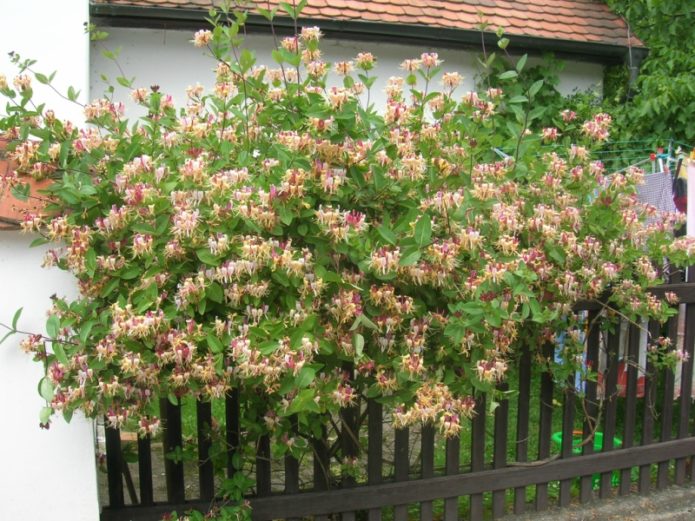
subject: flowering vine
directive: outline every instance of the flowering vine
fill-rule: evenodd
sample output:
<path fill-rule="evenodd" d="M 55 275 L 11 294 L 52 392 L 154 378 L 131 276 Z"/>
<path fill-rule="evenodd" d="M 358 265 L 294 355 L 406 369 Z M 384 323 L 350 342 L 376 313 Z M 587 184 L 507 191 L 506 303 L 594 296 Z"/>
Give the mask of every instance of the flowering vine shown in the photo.
<path fill-rule="evenodd" d="M 643 291 L 660 278 L 660 259 L 667 256 L 674 265 L 685 263 L 695 249 L 692 239 L 673 240 L 672 230 L 683 218 L 638 203 L 634 190 L 644 174 L 638 168 L 612 174 L 591 157 L 591 148 L 609 136 L 611 119 L 606 113 L 581 123 L 568 111 L 556 114 L 557 127 L 533 130 L 535 85 L 523 96 L 508 98 L 500 87 L 481 92 L 460 92 L 461 74 L 447 70 L 435 52 L 402 62 L 403 76 L 388 79 L 386 107 L 376 108 L 369 102 L 377 60 L 369 51 L 332 66 L 321 59 L 319 28 L 307 28 L 281 41 L 274 53 L 278 68 L 260 66 L 237 34 L 245 14 L 215 13 L 212 29 L 196 32 L 192 42 L 216 57 L 215 83 L 209 93 L 199 84 L 187 89 L 187 102 L 180 107 L 157 87 L 133 87 L 130 98 L 148 112 L 134 123 L 124 119 L 124 106 L 107 96 L 83 107 L 87 125 L 82 129 L 32 101 L 32 77 L 44 84 L 52 79 L 32 72 L 32 63 L 16 57 L 20 72 L 11 82 L 0 76 L 0 91 L 9 101 L 0 125 L 15 169 L 3 181 L 17 197 L 27 196 L 25 176 L 55 178 L 44 195 L 51 200 L 43 214 L 26 213 L 22 229 L 40 235 L 35 244 L 51 243 L 43 264 L 73 272 L 81 292 L 76 299 L 55 298 L 45 335 L 28 335 L 21 348 L 46 364 L 44 424 L 53 413 L 105 415 L 111 427 L 132 427 L 143 435 L 155 435 L 161 424 L 153 404 L 161 397 L 213 400 L 239 389 L 244 410 L 259 420 L 248 436 L 272 433 L 281 450 L 300 450 L 303 445 L 286 443 L 298 433 L 311 438 L 327 416 L 370 397 L 387 404 L 398 427 L 431 422 L 445 437 L 457 436 L 464 421 L 474 416 L 474 393 L 494 391 L 523 344 L 537 351 L 557 333 L 578 327 L 572 304 L 583 299 L 603 299 L 629 316 L 667 317 L 672 307 Z M 500 158 L 499 148 L 516 151 Z M 651 353 L 666 349 L 660 340 Z"/>

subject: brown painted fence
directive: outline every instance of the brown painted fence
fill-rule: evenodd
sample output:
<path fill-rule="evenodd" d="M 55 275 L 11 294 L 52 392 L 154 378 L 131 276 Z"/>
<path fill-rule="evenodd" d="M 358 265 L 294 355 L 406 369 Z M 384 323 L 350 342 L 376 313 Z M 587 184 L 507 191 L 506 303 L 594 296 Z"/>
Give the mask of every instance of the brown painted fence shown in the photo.
<path fill-rule="evenodd" d="M 379 521 L 384 516 L 398 521 L 410 519 L 478 520 L 568 504 L 636 492 L 641 494 L 695 478 L 691 465 L 695 451 L 695 439 L 691 422 L 691 388 L 695 334 L 695 283 L 678 283 L 652 288 L 652 293 L 676 292 L 685 308 L 685 349 L 690 356 L 682 368 L 680 396 L 674 400 L 675 375 L 670 369 L 638 368 L 639 329 L 635 324 L 628 327 L 627 352 L 622 360 L 627 370 L 624 392 L 618 392 L 620 332 L 606 334 L 602 341 L 598 326 L 589 329 L 586 357 L 589 367 L 598 367 L 600 349 L 606 349 L 601 393 L 596 382 L 587 381 L 583 398 L 575 395 L 574 376 L 559 392 L 550 374 L 543 372 L 527 350 L 518 359 L 518 393 L 494 408 L 494 419 L 487 415 L 486 395 L 477 396 L 477 414 L 459 439 L 442 440 L 431 425 L 417 431 L 393 430 L 382 416 L 382 406 L 373 400 L 345 410 L 324 429 L 324 439 L 313 440 L 313 457 L 301 462 L 288 455 L 280 462 L 272 461 L 268 437 L 256 441 L 255 494 L 250 500 L 256 520 L 313 518 L 319 521 L 330 519 Z M 191 470 L 178 460 L 165 459 L 166 497 L 156 502 L 153 491 L 153 468 L 154 442 L 144 438 L 137 441 L 137 464 L 125 464 L 120 433 L 107 428 L 108 505 L 102 509 L 101 521 L 156 520 L 170 510 L 207 509 L 216 501 L 214 470 L 205 429 L 213 423 L 211 404 L 196 403 L 198 465 L 193 465 L 194 476 L 183 476 Z M 232 477 L 241 436 L 239 396 L 233 392 L 225 399 L 226 474 Z M 182 445 L 181 408 L 165 400 L 160 404 L 165 427 L 161 442 L 165 454 Z M 330 474 L 331 464 L 340 457 L 353 457 L 365 465 L 359 478 Z M 675 346 L 678 339 L 678 317 L 672 318 L 666 328 Z M 589 323 L 599 319 L 600 306 L 586 304 Z M 185 480 L 197 479 L 196 497 L 186 497 Z M 602 443 L 594 451 L 593 432 L 602 432 Z M 551 440 L 554 431 L 562 432 L 562 441 L 556 448 Z M 580 449 L 572 450 L 575 437 L 586 441 Z M 649 323 L 649 331 L 658 336 L 661 326 Z M 644 373 L 644 392 L 638 392 L 638 381 Z M 131 475 L 131 466 L 137 469 L 137 490 Z M 553 346 L 548 345 L 543 355 L 553 357 Z"/>

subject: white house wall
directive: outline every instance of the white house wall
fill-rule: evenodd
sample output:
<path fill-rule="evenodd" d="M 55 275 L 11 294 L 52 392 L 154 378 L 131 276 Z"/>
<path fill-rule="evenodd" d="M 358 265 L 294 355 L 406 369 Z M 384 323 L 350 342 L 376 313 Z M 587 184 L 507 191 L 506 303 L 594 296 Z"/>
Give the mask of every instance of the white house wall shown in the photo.
<path fill-rule="evenodd" d="M 212 85 L 214 78 L 212 70 L 216 63 L 202 51 L 191 44 L 192 31 L 124 28 L 106 28 L 110 35 L 106 41 L 92 43 L 92 55 L 90 67 L 91 97 L 99 97 L 106 85 L 100 76 L 104 74 L 116 85 L 115 78 L 120 74 L 115 63 L 101 55 L 104 49 L 119 49 L 118 62 L 127 78 L 136 77 L 135 87 L 147 87 L 156 84 L 165 92 L 174 96 L 175 101 L 182 103 L 185 99 L 185 87 L 199 82 L 208 87 Z M 460 50 L 443 49 L 383 43 L 358 42 L 326 39 L 321 46 L 325 60 L 332 63 L 354 58 L 358 52 L 369 51 L 377 57 L 377 68 L 373 73 L 379 77 L 372 90 L 372 99 L 379 107 L 386 100 L 383 90 L 389 76 L 404 75 L 399 64 L 405 59 L 418 57 L 424 51 L 436 50 L 443 61 L 443 71 L 457 71 L 465 76 L 464 84 L 459 88 L 460 92 L 473 89 L 477 72 L 476 53 Z M 568 61 L 560 77 L 559 90 L 564 94 L 586 90 L 601 84 L 603 72 L 602 66 L 595 63 Z M 271 56 L 274 41 L 270 35 L 251 34 L 246 37 L 245 46 L 254 51 L 260 64 L 272 67 L 277 67 Z M 116 98 L 128 102 L 128 91 L 117 85 Z M 541 60 L 530 59 L 530 64 Z"/>
<path fill-rule="evenodd" d="M 41 367 L 21 351 L 16 336 L 0 346 L 0 520 L 47 520 L 94 521 L 98 520 L 98 507 L 92 423 L 76 416 L 68 426 L 62 419 L 57 419 L 48 431 L 39 428 L 39 412 L 44 403 L 37 391 L 37 385 L 42 373 Z M 64 91 L 69 84 L 82 91 L 82 100 L 87 99 L 89 46 L 82 24 L 88 20 L 88 0 L 1 0 L 0 7 L 2 26 L 0 33 L 0 71 L 10 79 L 16 75 L 16 69 L 9 61 L 8 52 L 15 51 L 25 58 L 37 59 L 36 70 L 48 74 L 57 70 L 56 85 Z M 40 267 L 44 252 L 42 248 L 29 249 L 29 244 L 34 237 L 21 235 L 17 232 L 0 231 L 0 322 L 10 323 L 16 308 L 25 307 L 18 325 L 24 330 L 40 332 L 45 331 L 46 311 L 50 306 L 50 294 L 75 295 L 75 285 L 68 275 L 57 270 L 45 270 Z M 36 85 L 36 96 L 56 111 L 59 117 L 82 122 L 81 108 L 63 100 L 43 86 Z M 3 102 L 0 113 L 4 112 Z"/>

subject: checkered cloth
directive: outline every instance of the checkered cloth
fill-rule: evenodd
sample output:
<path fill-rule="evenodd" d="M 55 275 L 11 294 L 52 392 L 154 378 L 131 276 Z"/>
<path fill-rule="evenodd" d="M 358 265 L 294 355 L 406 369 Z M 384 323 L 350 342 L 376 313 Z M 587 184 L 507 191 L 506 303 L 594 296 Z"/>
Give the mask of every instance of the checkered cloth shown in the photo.
<path fill-rule="evenodd" d="M 638 198 L 642 202 L 653 206 L 658 210 L 664 212 L 676 212 L 677 210 L 673 196 L 673 181 L 669 172 L 660 172 L 644 176 L 644 184 L 637 186 Z"/>

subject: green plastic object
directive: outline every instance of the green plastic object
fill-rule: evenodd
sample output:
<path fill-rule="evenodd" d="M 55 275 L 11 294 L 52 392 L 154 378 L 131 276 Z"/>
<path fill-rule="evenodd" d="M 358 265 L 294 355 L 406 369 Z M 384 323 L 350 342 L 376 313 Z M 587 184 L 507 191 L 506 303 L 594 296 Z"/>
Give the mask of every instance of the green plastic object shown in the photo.
<path fill-rule="evenodd" d="M 581 455 L 583 449 L 582 444 L 584 438 L 583 431 L 573 430 L 572 451 L 573 455 Z M 601 452 L 603 447 L 603 432 L 594 432 L 593 446 L 594 452 Z M 563 432 L 556 432 L 552 434 L 551 439 L 556 448 L 560 450 L 562 446 Z M 592 477 L 592 485 L 594 489 L 600 487 L 600 474 L 594 474 Z M 611 476 L 611 485 L 616 487 L 619 483 L 619 475 L 617 471 L 614 471 Z M 622 440 L 617 437 L 613 437 L 613 448 L 618 448 L 622 447 Z"/>
<path fill-rule="evenodd" d="M 582 451 L 583 431 L 573 431 L 573 444 L 572 451 L 574 455 L 581 455 Z M 603 432 L 595 432 L 594 437 L 593 446 L 594 452 L 601 452 L 603 447 Z M 556 432 L 552 434 L 551 439 L 559 451 L 562 448 L 563 432 Z M 622 446 L 622 440 L 617 437 L 613 437 L 613 448 L 619 448 Z"/>

